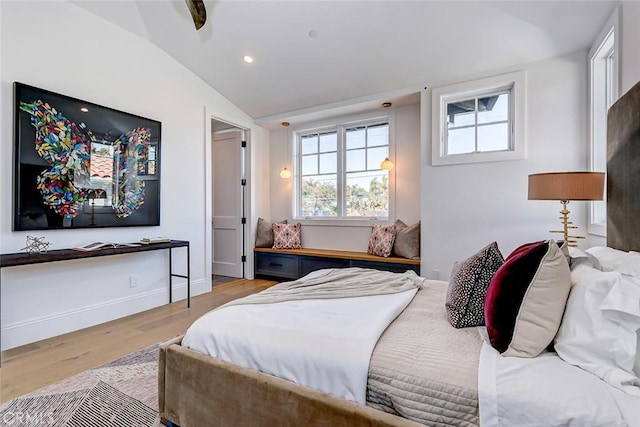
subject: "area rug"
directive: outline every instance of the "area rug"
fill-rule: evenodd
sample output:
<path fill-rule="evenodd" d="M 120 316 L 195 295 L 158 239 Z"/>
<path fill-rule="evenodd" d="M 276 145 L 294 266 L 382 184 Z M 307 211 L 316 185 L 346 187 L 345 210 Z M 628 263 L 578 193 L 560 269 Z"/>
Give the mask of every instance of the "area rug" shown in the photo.
<path fill-rule="evenodd" d="M 157 396 L 158 343 L 96 368 L 81 373 L 8 402 L 0 406 L 0 425 L 15 427 L 46 426 L 83 427 L 154 427 L 160 425 Z"/>

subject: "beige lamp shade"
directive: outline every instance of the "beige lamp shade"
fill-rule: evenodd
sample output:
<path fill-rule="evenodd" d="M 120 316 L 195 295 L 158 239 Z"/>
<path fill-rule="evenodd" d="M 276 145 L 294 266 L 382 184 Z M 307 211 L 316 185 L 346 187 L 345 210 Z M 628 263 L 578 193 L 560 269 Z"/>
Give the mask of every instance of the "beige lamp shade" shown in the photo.
<path fill-rule="evenodd" d="M 528 200 L 550 200 L 571 201 L 588 200 L 586 201 L 599 200 L 603 200 L 605 173 L 599 172 L 558 172 L 554 173 L 542 173 L 529 175 L 528 188 Z"/>

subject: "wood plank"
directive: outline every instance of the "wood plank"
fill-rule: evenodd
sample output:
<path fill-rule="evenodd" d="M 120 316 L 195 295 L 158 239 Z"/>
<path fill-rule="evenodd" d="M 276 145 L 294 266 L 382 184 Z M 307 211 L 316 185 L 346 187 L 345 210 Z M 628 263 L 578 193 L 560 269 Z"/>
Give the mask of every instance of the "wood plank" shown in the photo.
<path fill-rule="evenodd" d="M 260 252 L 286 254 L 332 258 L 380 262 L 381 262 L 416 265 L 421 265 L 421 259 L 410 259 L 399 257 L 382 257 L 362 252 L 307 248 L 299 249 L 284 249 L 262 248 L 254 248 L 254 252 Z"/>
<path fill-rule="evenodd" d="M 0 370 L 0 402 L 5 402 L 11 399 L 84 371 L 101 365 L 150 345 L 184 334 L 186 330 L 197 318 L 211 310 L 231 300 L 263 290 L 278 282 L 263 280 L 240 280 L 216 286 L 210 292 L 192 298 L 191 308 L 186 308 L 183 300 L 179 301 L 99 325 L 5 351 L 1 353 L 2 363 Z"/>

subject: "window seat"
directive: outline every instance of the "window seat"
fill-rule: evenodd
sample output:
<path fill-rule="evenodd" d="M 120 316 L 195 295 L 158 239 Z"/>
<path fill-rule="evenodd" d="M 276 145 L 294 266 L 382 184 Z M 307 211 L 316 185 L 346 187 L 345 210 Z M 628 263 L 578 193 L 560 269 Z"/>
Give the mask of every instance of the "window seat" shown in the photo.
<path fill-rule="evenodd" d="M 411 269 L 420 275 L 420 260 L 397 257 L 381 257 L 362 252 L 307 248 L 299 249 L 254 248 L 255 275 L 289 279 L 297 279 L 313 271 L 326 268 L 362 267 L 395 272 L 403 272 Z"/>

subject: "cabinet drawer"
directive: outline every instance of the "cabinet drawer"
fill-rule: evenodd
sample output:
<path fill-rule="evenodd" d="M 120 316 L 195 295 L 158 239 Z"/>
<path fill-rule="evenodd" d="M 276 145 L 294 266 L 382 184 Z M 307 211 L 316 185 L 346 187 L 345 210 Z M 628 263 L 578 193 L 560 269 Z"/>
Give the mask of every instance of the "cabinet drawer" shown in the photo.
<path fill-rule="evenodd" d="M 317 270 L 331 268 L 342 268 L 349 267 L 349 260 L 345 259 L 312 257 L 300 256 L 300 277 Z"/>
<path fill-rule="evenodd" d="M 373 261 L 354 260 L 350 263 L 352 267 L 370 268 L 398 273 L 402 273 L 408 270 L 414 270 L 419 276 L 420 272 L 420 266 L 418 265 L 407 264 L 393 263 L 389 263 Z"/>
<path fill-rule="evenodd" d="M 298 272 L 298 261 L 297 256 L 293 255 L 282 254 L 262 253 L 256 252 L 255 263 L 256 274 L 261 275 L 266 275 L 287 278 L 295 279 L 299 277 Z"/>

